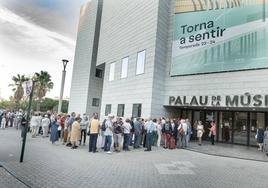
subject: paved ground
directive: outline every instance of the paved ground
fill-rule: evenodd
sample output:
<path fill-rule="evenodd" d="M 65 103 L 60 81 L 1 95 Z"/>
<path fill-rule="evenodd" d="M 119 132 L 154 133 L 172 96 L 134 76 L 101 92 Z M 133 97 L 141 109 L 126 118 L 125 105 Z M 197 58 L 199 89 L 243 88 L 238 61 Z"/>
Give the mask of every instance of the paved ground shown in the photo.
<path fill-rule="evenodd" d="M 154 151 L 147 153 L 142 150 L 138 150 L 127 152 L 108 154 L 101 152 L 95 154 L 87 152 L 87 146 L 74 150 L 60 144 L 56 145 L 52 145 L 47 138 L 37 138 L 33 139 L 28 136 L 25 154 L 25 159 L 24 163 L 18 163 L 21 143 L 19 136 L 19 132 L 9 128 L 8 130 L 0 130 L 0 160 L 7 169 L 21 180 L 31 187 L 37 188 L 42 187 L 55 187 L 59 188 L 63 187 L 88 188 L 92 187 L 141 188 L 172 187 L 187 188 L 196 187 L 200 188 L 215 187 L 232 188 L 230 187 L 257 188 L 267 187 L 268 183 L 268 163 L 214 156 L 194 152 L 187 150 L 168 150 L 153 148 Z M 1 173 L 0 180 L 0 187 L 15 187 L 24 187 L 12 182 L 15 180 L 6 179 Z M 10 182 L 7 185 L 6 181 Z"/>
<path fill-rule="evenodd" d="M 17 187 L 22 188 L 26 188 L 26 186 L 15 178 L 3 168 L 0 167 L 0 187 L 7 188 L 12 188 Z"/>
<path fill-rule="evenodd" d="M 189 147 L 188 148 L 189 150 L 207 154 L 221 156 L 238 158 L 243 159 L 261 161 L 268 162 L 268 158 L 262 151 L 258 151 L 257 147 L 251 147 L 235 145 L 230 144 L 216 143 L 215 145 L 211 145 L 211 143 L 209 142 L 203 142 L 202 146 L 197 145 L 199 144 L 194 143 L 190 143 Z"/>

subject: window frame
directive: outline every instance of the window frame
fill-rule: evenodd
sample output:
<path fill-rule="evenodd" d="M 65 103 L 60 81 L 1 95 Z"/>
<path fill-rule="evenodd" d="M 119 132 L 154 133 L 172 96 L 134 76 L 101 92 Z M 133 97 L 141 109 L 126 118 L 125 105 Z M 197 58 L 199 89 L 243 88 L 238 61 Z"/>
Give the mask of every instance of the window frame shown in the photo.
<path fill-rule="evenodd" d="M 95 77 L 98 78 L 102 79 L 103 77 L 103 69 L 97 68 L 95 70 Z M 97 76 L 97 70 L 101 71 L 101 77 Z"/>
<path fill-rule="evenodd" d="M 92 105 L 93 107 L 99 107 L 100 106 L 100 99 L 99 98 L 94 98 L 92 99 Z M 94 100 L 96 102 L 95 104 L 97 105 L 94 105 Z M 97 102 L 96 101 L 97 101 Z"/>
<path fill-rule="evenodd" d="M 145 69 L 146 59 L 146 49 L 143 50 L 139 51 L 138 50 L 136 57 L 136 72 L 135 70 L 136 75 L 141 75 L 145 73 Z M 144 52 L 145 53 L 144 56 L 143 71 L 144 72 L 138 73 L 137 74 L 138 66 L 138 58 L 140 53 L 141 53 Z"/>
<path fill-rule="evenodd" d="M 108 76 L 109 81 L 111 81 L 115 80 L 115 68 L 116 62 L 113 62 L 109 64 L 109 78 Z M 112 71 L 111 73 L 111 67 L 113 64 L 113 78 L 111 77 L 112 73 L 111 75 Z"/>
<path fill-rule="evenodd" d="M 123 79 L 128 77 L 128 70 L 129 60 L 129 56 L 127 56 L 121 59 L 121 73 L 120 78 Z M 126 71 L 125 69 L 126 73 L 126 74 L 123 78 L 123 65 L 124 59 L 127 59 L 126 67 Z"/>
<path fill-rule="evenodd" d="M 112 104 L 106 104 L 105 107 L 105 116 L 109 116 L 107 115 L 111 114 Z M 109 106 L 109 113 L 108 110 L 107 111 L 108 108 L 107 107 Z"/>
<path fill-rule="evenodd" d="M 136 103 L 132 105 L 132 117 L 136 118 L 136 117 L 141 117 L 142 111 L 142 103 Z M 138 107 L 138 111 L 137 115 L 138 116 L 134 115 L 134 106 L 136 105 L 140 105 L 140 111 L 139 109 Z M 140 115 L 139 113 L 140 112 Z"/>
<path fill-rule="evenodd" d="M 124 117 L 125 104 L 118 104 L 117 109 L 117 117 Z M 122 114 L 119 114 L 119 106 L 122 106 Z"/>

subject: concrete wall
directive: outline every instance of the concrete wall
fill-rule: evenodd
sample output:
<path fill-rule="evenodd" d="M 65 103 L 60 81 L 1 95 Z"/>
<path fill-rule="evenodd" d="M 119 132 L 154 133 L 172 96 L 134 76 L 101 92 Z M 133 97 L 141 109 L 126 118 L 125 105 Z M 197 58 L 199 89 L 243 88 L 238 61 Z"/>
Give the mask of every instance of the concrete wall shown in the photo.
<path fill-rule="evenodd" d="M 90 98 L 89 90 L 90 78 L 90 74 L 95 67 L 91 67 L 92 58 L 94 42 L 95 33 L 96 19 L 98 7 L 98 0 L 93 0 L 81 7 L 79 24 L 77 38 L 75 54 L 73 70 L 71 87 L 69 108 L 68 109 L 69 112 L 85 113 L 88 109 L 87 105 Z"/>
<path fill-rule="evenodd" d="M 142 103 L 142 116 L 147 117 L 151 115 L 152 106 L 152 93 L 154 74 L 155 50 L 157 24 L 158 6 L 158 1 L 154 0 L 137 0 L 133 1 L 129 0 L 110 0 L 104 1 L 99 46 L 97 64 L 106 63 L 103 89 L 101 113 L 101 119 L 104 116 L 106 104 L 112 104 L 112 114 L 117 114 L 117 104 L 125 104 L 125 117 L 132 117 L 132 105 L 135 103 Z M 137 52 L 144 50 L 146 49 L 145 73 L 140 75 L 136 75 L 136 68 Z M 129 55 L 128 75 L 127 78 L 121 79 L 121 59 Z M 109 81 L 109 75 L 110 65 L 108 64 L 115 62 L 115 78 L 113 81 Z"/>

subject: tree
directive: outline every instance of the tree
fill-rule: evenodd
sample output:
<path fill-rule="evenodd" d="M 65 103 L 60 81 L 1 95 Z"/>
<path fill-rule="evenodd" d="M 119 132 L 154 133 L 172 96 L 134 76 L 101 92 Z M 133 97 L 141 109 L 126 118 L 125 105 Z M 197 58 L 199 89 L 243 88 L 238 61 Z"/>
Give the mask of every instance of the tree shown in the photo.
<path fill-rule="evenodd" d="M 50 74 L 46 71 L 42 71 L 39 73 L 35 73 L 35 81 L 36 79 L 35 87 L 35 91 L 37 99 L 37 103 L 36 108 L 37 111 L 40 111 L 40 107 L 42 98 L 45 96 L 48 91 L 53 88 L 54 84 L 51 80 L 51 78 Z"/>
<path fill-rule="evenodd" d="M 17 76 L 13 76 L 12 79 L 12 81 L 15 83 L 8 85 L 11 87 L 13 87 L 12 90 L 14 92 L 15 106 L 15 110 L 18 110 L 20 100 L 23 98 L 24 93 L 23 84 L 24 82 L 29 80 L 29 78 L 24 75 L 17 74 Z"/>

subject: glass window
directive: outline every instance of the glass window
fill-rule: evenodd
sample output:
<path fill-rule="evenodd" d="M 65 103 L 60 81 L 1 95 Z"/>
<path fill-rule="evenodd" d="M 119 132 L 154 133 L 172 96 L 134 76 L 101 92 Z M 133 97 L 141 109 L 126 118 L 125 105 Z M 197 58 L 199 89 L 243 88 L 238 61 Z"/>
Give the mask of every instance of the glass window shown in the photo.
<path fill-rule="evenodd" d="M 235 112 L 235 119 L 233 127 L 233 142 L 236 144 L 242 144 L 246 145 L 247 143 L 247 126 L 248 128 L 247 119 L 247 112 Z"/>
<path fill-rule="evenodd" d="M 120 117 L 124 117 L 124 109 L 125 105 L 123 104 L 118 104 L 117 112 L 117 116 Z"/>
<path fill-rule="evenodd" d="M 108 114 L 111 114 L 111 109 L 112 105 L 110 104 L 106 104 L 105 111 L 105 116 L 108 116 Z"/>
<path fill-rule="evenodd" d="M 100 102 L 100 99 L 96 98 L 93 98 L 92 105 L 93 106 L 98 107 Z"/>
<path fill-rule="evenodd" d="M 136 71 L 136 75 L 142 74 L 144 73 L 145 65 L 145 59 L 146 51 L 144 50 L 140 52 L 138 52 L 137 57 Z"/>
<path fill-rule="evenodd" d="M 109 77 L 109 81 L 113 81 L 114 80 L 115 70 L 115 63 L 111 63 L 110 66 Z"/>
<path fill-rule="evenodd" d="M 259 128 L 263 128 L 261 129 L 265 130 L 265 114 L 263 113 L 257 113 L 253 112 L 251 113 L 250 114 L 250 145 L 256 145 L 256 141 L 255 136 L 257 133 L 257 129 Z"/>
<path fill-rule="evenodd" d="M 123 58 L 122 61 L 121 78 L 126 78 L 127 77 L 128 67 L 129 58 L 127 57 L 125 58 Z"/>
<path fill-rule="evenodd" d="M 219 137 L 218 140 L 224 142 L 228 143 L 231 142 L 232 128 L 232 112 L 220 112 L 219 123 L 220 127 L 219 125 L 218 133 Z"/>
<path fill-rule="evenodd" d="M 141 117 L 141 114 L 142 104 L 133 104 L 132 115 L 132 117 Z"/>
<path fill-rule="evenodd" d="M 101 69 L 96 69 L 95 76 L 95 77 L 102 78 L 103 76 L 103 70 Z"/>

